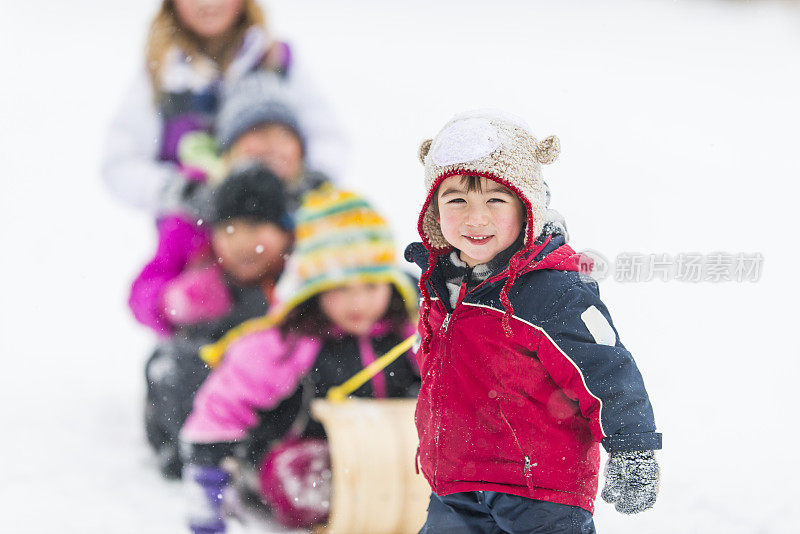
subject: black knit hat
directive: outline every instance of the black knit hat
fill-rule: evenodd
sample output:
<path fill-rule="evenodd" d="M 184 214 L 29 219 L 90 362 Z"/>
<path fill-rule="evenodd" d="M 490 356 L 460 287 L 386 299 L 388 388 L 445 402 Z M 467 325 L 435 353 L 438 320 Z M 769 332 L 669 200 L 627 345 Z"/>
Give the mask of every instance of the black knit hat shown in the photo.
<path fill-rule="evenodd" d="M 292 230 L 292 222 L 286 208 L 286 194 L 282 183 L 276 175 L 264 166 L 257 164 L 252 164 L 233 170 L 229 175 L 215 190 L 213 198 L 214 224 L 220 224 L 230 220 L 239 218 L 262 222 L 271 222 L 288 230 Z"/>

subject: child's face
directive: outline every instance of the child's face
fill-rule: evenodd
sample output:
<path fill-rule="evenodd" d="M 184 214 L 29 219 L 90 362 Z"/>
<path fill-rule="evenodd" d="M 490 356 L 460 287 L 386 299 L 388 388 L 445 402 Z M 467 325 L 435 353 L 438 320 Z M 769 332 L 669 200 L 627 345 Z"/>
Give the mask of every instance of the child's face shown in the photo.
<path fill-rule="evenodd" d="M 468 191 L 466 182 L 460 174 L 444 180 L 437 191 L 438 208 L 439 214 L 437 218 L 445 239 L 454 247 L 459 250 L 461 259 L 470 266 L 486 263 L 514 243 L 522 229 L 524 218 L 524 206 L 518 197 L 507 188 L 491 180 L 480 178 L 480 189 L 475 191 Z"/>
<path fill-rule="evenodd" d="M 212 236 L 213 247 L 221 267 L 240 283 L 247 284 L 258 282 L 266 276 L 279 274 L 283 267 L 284 260 L 283 256 L 289 247 L 291 238 L 290 233 L 273 223 L 251 221 L 244 219 L 234 219 L 215 226 Z"/>
<path fill-rule="evenodd" d="M 262 163 L 286 183 L 290 183 L 299 178 L 302 170 L 303 158 L 301 142 L 293 131 L 287 127 L 279 124 L 266 124 L 249 131 L 240 136 L 232 146 L 230 152 L 230 161 L 247 160 L 254 160 Z"/>
<path fill-rule="evenodd" d="M 320 306 L 322 311 L 332 323 L 341 328 L 347 333 L 357 336 L 368 334 L 373 325 L 385 315 L 388 309 L 392 294 L 392 286 L 388 283 L 372 283 L 355 282 L 324 292 L 320 297 Z"/>
<path fill-rule="evenodd" d="M 209 39 L 221 36 L 233 26 L 243 9 L 243 0 L 174 0 L 175 8 L 180 21 L 190 30 L 202 38 Z"/>

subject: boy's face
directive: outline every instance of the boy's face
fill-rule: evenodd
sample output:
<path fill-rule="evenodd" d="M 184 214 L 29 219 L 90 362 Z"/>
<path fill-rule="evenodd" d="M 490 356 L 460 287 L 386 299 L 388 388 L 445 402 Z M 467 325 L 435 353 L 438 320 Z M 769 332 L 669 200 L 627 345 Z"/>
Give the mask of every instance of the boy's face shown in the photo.
<path fill-rule="evenodd" d="M 244 160 L 257 161 L 262 163 L 286 183 L 290 183 L 299 178 L 302 171 L 303 159 L 302 145 L 294 132 L 289 128 L 280 124 L 265 124 L 248 131 L 239 137 L 230 149 L 230 157 L 232 161 Z"/>
<path fill-rule="evenodd" d="M 443 181 L 436 192 L 438 204 L 438 221 L 445 239 L 454 247 L 460 251 L 460 258 L 471 267 L 480 264 L 484 264 L 514 243 L 522 230 L 524 218 L 524 206 L 518 197 L 504 186 L 486 178 L 480 178 L 480 189 L 468 192 L 467 182 L 461 174 L 447 178 Z"/>
<path fill-rule="evenodd" d="M 215 226 L 212 236 L 212 245 L 222 268 L 242 284 L 249 284 L 258 282 L 268 275 L 278 275 L 283 268 L 285 252 L 289 249 L 291 234 L 277 225 L 267 222 L 257 222 L 244 219 L 234 219 Z"/>
<path fill-rule="evenodd" d="M 357 336 L 368 334 L 373 325 L 386 314 L 391 300 L 392 292 L 392 286 L 388 283 L 374 283 L 355 282 L 324 292 L 320 297 L 320 308 L 332 323 L 350 334 Z"/>

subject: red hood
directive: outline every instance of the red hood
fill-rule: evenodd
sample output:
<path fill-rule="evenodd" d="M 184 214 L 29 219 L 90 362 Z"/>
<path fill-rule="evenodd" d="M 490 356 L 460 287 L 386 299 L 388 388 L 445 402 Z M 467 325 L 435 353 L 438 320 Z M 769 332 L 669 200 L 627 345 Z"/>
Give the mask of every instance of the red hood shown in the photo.
<path fill-rule="evenodd" d="M 593 259 L 584 254 L 575 252 L 570 246 L 564 243 L 560 245 L 551 242 L 553 235 L 546 237 L 543 243 L 534 247 L 531 252 L 519 265 L 519 275 L 535 270 L 546 269 L 580 272 L 589 275 L 594 265 Z M 508 275 L 507 269 L 491 278 L 492 282 Z M 542 257 L 536 260 L 542 251 L 548 249 L 548 245 L 553 248 Z"/>

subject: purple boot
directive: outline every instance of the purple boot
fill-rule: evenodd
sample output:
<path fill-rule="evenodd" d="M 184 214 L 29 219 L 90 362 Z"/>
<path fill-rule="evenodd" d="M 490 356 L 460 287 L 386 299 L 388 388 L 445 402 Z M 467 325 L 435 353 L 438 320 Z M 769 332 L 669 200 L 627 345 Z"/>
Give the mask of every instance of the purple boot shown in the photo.
<path fill-rule="evenodd" d="M 225 522 L 223 515 L 223 499 L 224 491 L 231 478 L 229 472 L 217 467 L 192 465 L 187 467 L 184 473 L 184 478 L 190 489 L 190 503 L 189 526 L 193 534 L 220 534 L 226 531 Z"/>

